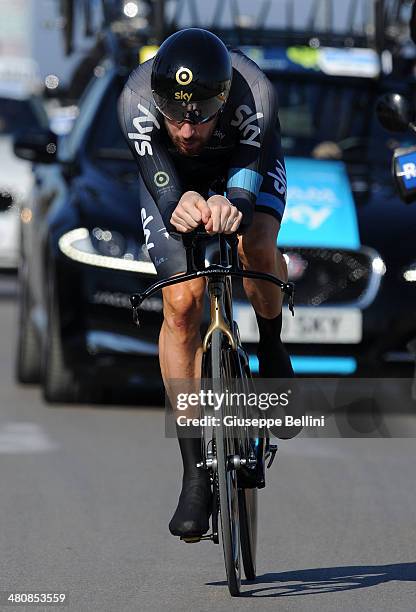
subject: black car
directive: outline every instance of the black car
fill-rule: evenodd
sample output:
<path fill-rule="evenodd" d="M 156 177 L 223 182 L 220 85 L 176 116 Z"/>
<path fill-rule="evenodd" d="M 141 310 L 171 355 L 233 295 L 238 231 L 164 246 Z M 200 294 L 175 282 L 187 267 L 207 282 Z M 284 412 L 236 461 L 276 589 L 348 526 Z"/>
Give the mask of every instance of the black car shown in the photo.
<path fill-rule="evenodd" d="M 126 78 L 109 62 L 88 87 L 80 102 L 79 115 L 70 133 L 58 140 L 52 132 L 36 132 L 20 135 L 15 144 L 16 154 L 34 161 L 35 186 L 30 202 L 21 212 L 22 251 L 19 271 L 20 283 L 20 318 L 16 365 L 17 380 L 24 383 L 42 382 L 44 397 L 50 401 L 71 401 L 87 398 L 86 389 L 99 388 L 106 397 L 111 390 L 121 391 L 133 383 L 148 390 L 161 387 L 157 345 L 162 306 L 161 298 L 152 299 L 143 304 L 140 329 L 134 326 L 129 308 L 129 295 L 154 281 L 155 271 L 146 251 L 141 227 L 137 176 L 138 170 L 125 144 L 116 115 L 116 102 Z"/>
<path fill-rule="evenodd" d="M 416 209 L 406 209 L 397 198 L 388 171 L 390 139 L 373 120 L 373 104 L 381 84 L 371 76 L 334 76 L 300 66 L 292 58 L 285 64 L 279 58 L 277 71 L 270 63 L 265 68 L 278 90 L 289 180 L 289 200 L 279 242 L 288 261 L 290 278 L 296 282 L 297 318 L 286 320 L 286 339 L 296 370 L 301 374 L 381 376 L 411 374 L 412 362 L 405 345 L 416 333 L 414 310 L 416 284 L 409 281 L 416 262 L 413 233 L 416 225 Z M 160 385 L 157 338 L 161 322 L 161 297 L 144 304 L 140 329 L 132 325 L 129 296 L 155 280 L 155 272 L 147 254 L 139 216 L 138 170 L 123 139 L 117 120 L 116 103 L 127 75 L 110 63 L 90 84 L 81 101 L 79 115 L 70 134 L 58 142 L 50 132 L 20 138 L 15 151 L 26 158 L 34 156 L 36 184 L 30 206 L 22 212 L 21 310 L 16 377 L 22 382 L 42 382 L 46 400 L 63 401 L 85 397 L 85 387 L 112 390 L 138 385 L 149 390 Z M 247 341 L 255 370 L 256 332 L 253 314 L 236 287 L 236 312 L 243 340 Z"/>

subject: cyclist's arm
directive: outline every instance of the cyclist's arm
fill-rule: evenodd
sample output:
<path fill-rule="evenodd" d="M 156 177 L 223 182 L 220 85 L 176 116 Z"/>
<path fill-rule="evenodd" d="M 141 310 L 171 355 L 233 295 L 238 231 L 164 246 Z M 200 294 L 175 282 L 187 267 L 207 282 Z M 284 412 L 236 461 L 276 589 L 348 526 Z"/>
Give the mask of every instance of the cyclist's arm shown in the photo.
<path fill-rule="evenodd" d="M 255 84 L 251 86 L 237 106 L 235 116 L 231 123 L 237 131 L 239 141 L 231 160 L 228 174 L 227 191 L 227 197 L 243 214 L 242 230 L 249 226 L 253 218 L 254 206 L 259 196 L 263 180 L 271 169 L 270 162 L 270 151 L 272 146 L 276 151 L 276 136 L 280 145 L 280 127 L 278 117 L 278 107 L 276 94 L 273 86 L 266 77 L 262 76 Z M 287 191 L 283 188 L 271 196 L 280 199 L 284 204 Z M 280 152 L 279 159 L 274 160 L 285 176 L 285 169 L 283 157 Z M 281 185 L 287 184 L 284 179 Z"/>
<path fill-rule="evenodd" d="M 140 173 L 149 192 L 153 198 L 159 209 L 163 220 L 168 231 L 176 231 L 170 223 L 170 218 L 182 195 L 183 191 L 175 168 L 165 145 L 161 140 L 162 119 L 153 102 L 138 94 L 126 85 L 120 97 L 118 105 L 119 119 L 122 130 L 139 168 Z"/>

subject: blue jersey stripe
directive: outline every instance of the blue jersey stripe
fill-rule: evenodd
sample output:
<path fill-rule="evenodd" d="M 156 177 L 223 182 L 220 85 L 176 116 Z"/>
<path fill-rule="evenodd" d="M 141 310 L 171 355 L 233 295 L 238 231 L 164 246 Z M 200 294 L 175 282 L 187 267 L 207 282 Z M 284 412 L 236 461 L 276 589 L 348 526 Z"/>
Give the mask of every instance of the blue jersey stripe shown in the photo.
<path fill-rule="evenodd" d="M 228 189 L 233 188 L 239 188 L 250 192 L 257 196 L 263 179 L 262 175 L 252 170 L 245 168 L 231 168 L 229 171 L 227 186 Z"/>
<path fill-rule="evenodd" d="M 269 193 L 264 192 L 260 192 L 256 201 L 256 205 L 261 205 L 269 207 L 275 210 L 280 214 L 283 215 L 285 207 L 284 202 L 279 198 Z"/>

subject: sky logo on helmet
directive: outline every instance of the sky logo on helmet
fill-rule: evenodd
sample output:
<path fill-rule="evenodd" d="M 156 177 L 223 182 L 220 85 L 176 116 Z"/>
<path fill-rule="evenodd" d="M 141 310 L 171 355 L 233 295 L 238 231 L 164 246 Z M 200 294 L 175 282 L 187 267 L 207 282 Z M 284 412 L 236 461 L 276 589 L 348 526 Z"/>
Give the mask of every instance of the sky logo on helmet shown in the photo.
<path fill-rule="evenodd" d="M 192 71 L 188 68 L 184 67 L 181 67 L 177 70 L 176 75 L 176 80 L 178 84 L 183 86 L 187 85 L 191 83 L 193 79 L 193 75 Z"/>
<path fill-rule="evenodd" d="M 181 90 L 180 92 L 176 92 L 175 95 L 175 99 L 178 100 L 182 100 L 189 103 L 191 101 L 193 94 L 194 93 L 188 93 Z"/>

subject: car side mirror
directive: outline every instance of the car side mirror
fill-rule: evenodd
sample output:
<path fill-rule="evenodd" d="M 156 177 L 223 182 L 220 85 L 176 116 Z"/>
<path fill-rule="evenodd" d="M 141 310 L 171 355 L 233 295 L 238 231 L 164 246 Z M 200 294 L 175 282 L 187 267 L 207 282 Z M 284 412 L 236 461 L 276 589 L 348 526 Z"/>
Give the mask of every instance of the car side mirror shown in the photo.
<path fill-rule="evenodd" d="M 376 111 L 378 119 L 382 126 L 387 130 L 393 132 L 405 132 L 410 128 L 414 118 L 414 114 L 406 98 L 397 93 L 388 93 L 379 98 L 376 107 Z"/>
<path fill-rule="evenodd" d="M 55 162 L 57 155 L 57 136 L 49 130 L 37 128 L 26 132 L 21 132 L 16 135 L 14 139 L 14 152 L 16 156 L 22 159 L 36 163 L 42 163 L 46 164 Z"/>

